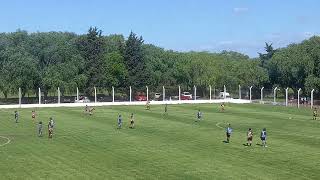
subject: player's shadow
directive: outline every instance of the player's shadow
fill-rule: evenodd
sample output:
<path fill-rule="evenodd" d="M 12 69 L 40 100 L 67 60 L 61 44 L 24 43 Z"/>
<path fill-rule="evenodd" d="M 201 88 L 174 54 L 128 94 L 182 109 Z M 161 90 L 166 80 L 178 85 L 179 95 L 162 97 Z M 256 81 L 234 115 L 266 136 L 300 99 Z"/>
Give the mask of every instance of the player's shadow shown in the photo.
<path fill-rule="evenodd" d="M 255 145 L 260 146 L 264 146 L 262 144 L 258 143 Z"/>
<path fill-rule="evenodd" d="M 230 143 L 228 141 L 224 140 L 221 142 L 226 143 Z"/>
<path fill-rule="evenodd" d="M 248 144 L 244 143 L 243 146 L 250 146 Z"/>

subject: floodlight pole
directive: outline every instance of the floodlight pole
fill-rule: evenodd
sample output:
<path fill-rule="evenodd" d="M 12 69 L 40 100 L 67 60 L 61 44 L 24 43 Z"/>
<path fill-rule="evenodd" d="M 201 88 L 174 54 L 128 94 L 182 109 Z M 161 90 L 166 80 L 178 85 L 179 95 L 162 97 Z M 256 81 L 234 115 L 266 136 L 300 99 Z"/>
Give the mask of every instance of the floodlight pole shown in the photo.
<path fill-rule="evenodd" d="M 209 96 L 210 102 L 212 99 L 212 88 L 210 84 L 209 86 L 209 94 L 210 92 Z"/>
<path fill-rule="evenodd" d="M 146 92 L 147 96 L 146 94 L 147 101 L 149 101 L 149 90 L 147 85 L 146 88 L 147 94 Z"/>
<path fill-rule="evenodd" d="M 223 96 L 225 100 L 226 98 L 226 86 L 224 84 L 224 96 Z"/>
<path fill-rule="evenodd" d="M 297 104 L 298 102 L 297 106 L 299 109 L 300 105 L 300 94 L 301 88 L 299 88 L 298 91 L 298 97 Z"/>
<path fill-rule="evenodd" d="M 239 85 L 239 99 L 241 99 L 241 85 Z"/>
<path fill-rule="evenodd" d="M 41 104 L 41 89 L 39 87 L 39 93 L 38 91 L 39 95 L 39 104 Z"/>
<path fill-rule="evenodd" d="M 58 96 L 58 104 L 60 104 L 60 100 L 61 102 L 60 97 L 60 88 L 58 86 L 57 90 Z"/>
<path fill-rule="evenodd" d="M 132 97 L 132 89 L 130 85 L 129 87 L 130 91 L 129 94 L 130 92 L 129 98 L 130 96 L 130 100 L 129 100 L 131 103 L 132 99 L 131 101 Z"/>
<path fill-rule="evenodd" d="M 262 87 L 261 90 L 261 104 L 263 101 L 263 93 L 264 87 Z"/>
<path fill-rule="evenodd" d="M 179 101 L 181 101 L 181 88 L 182 87 L 178 86 L 178 91 L 179 95 L 178 93 L 179 97 Z"/>
<path fill-rule="evenodd" d="M 196 92 L 197 94 L 197 89 L 195 85 L 194 86 L 194 100 L 196 100 L 196 94 L 197 96 Z"/>
<path fill-rule="evenodd" d="M 251 103 L 252 99 L 252 87 L 254 86 L 250 86 L 249 89 L 250 98 L 249 96 L 250 101 Z"/>
<path fill-rule="evenodd" d="M 95 99 L 95 103 L 97 103 L 97 91 L 96 87 L 94 87 L 94 91 Z"/>
<path fill-rule="evenodd" d="M 21 93 L 21 88 L 19 88 L 19 106 L 21 109 L 21 96 L 22 98 Z"/>
<path fill-rule="evenodd" d="M 311 94 L 311 110 L 313 107 L 313 102 L 314 104 L 313 99 L 314 89 L 312 89 Z"/>
<path fill-rule="evenodd" d="M 285 105 L 288 106 L 288 86 L 285 90 L 285 99 L 286 97 Z"/>
<path fill-rule="evenodd" d="M 163 85 L 163 101 L 165 101 L 165 87 Z"/>
<path fill-rule="evenodd" d="M 274 92 L 274 105 L 276 102 L 276 92 L 278 88 L 279 87 L 275 87 Z"/>
<path fill-rule="evenodd" d="M 112 87 L 112 100 L 113 98 L 112 102 L 114 103 L 115 99 L 115 91 L 113 85 Z"/>

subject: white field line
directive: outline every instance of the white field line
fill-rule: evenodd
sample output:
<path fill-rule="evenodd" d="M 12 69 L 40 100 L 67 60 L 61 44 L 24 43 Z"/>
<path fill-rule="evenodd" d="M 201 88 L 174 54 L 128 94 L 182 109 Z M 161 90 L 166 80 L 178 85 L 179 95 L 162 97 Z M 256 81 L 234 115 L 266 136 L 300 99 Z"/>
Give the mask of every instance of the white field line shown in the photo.
<path fill-rule="evenodd" d="M 4 144 L 0 144 L 0 148 L 2 146 L 4 146 L 10 143 L 11 141 L 8 137 L 2 136 L 0 136 L 0 138 L 6 139 L 7 140 Z"/>

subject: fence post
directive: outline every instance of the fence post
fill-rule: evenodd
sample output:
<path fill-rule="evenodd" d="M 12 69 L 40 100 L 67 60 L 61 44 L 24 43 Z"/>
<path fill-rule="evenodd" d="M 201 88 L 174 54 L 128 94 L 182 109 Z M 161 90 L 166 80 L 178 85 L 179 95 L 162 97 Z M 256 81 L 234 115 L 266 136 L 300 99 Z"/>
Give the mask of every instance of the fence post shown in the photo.
<path fill-rule="evenodd" d="M 57 92 L 58 90 L 57 94 L 58 92 L 58 104 L 60 104 L 60 100 L 61 102 L 60 97 L 60 88 L 58 86 Z"/>
<path fill-rule="evenodd" d="M 149 90 L 147 85 L 146 88 L 147 93 L 145 94 L 147 94 L 146 99 L 147 97 L 147 101 L 149 101 Z"/>
<path fill-rule="evenodd" d="M 212 99 L 212 88 L 210 84 L 209 86 L 209 94 L 210 92 L 209 98 L 211 102 Z"/>
<path fill-rule="evenodd" d="M 197 89 L 195 85 L 194 86 L 194 100 L 196 100 L 196 96 L 197 90 L 196 92 Z"/>
<path fill-rule="evenodd" d="M 251 103 L 252 101 L 252 87 L 254 86 L 250 86 L 249 89 L 249 93 L 250 97 L 249 98 Z"/>
<path fill-rule="evenodd" d="M 165 101 L 165 87 L 163 85 L 163 101 Z"/>
<path fill-rule="evenodd" d="M 77 95 L 76 100 L 79 101 L 79 90 L 77 86 Z"/>
<path fill-rule="evenodd" d="M 129 86 L 130 92 L 128 93 L 130 93 L 129 97 L 131 98 L 129 100 L 131 103 L 132 99 L 132 90 L 131 86 Z"/>
<path fill-rule="evenodd" d="M 239 85 L 239 99 L 241 99 L 241 85 Z"/>
<path fill-rule="evenodd" d="M 285 96 L 286 100 L 285 101 L 285 105 L 288 106 L 288 86 L 285 90 Z"/>
<path fill-rule="evenodd" d="M 39 93 L 38 91 L 39 95 L 39 104 L 41 104 L 41 89 L 39 87 Z"/>
<path fill-rule="evenodd" d="M 312 89 L 311 94 L 311 110 L 313 107 L 313 102 L 314 104 L 313 100 L 313 97 L 314 89 Z"/>
<path fill-rule="evenodd" d="M 97 92 L 96 87 L 94 87 L 94 91 L 95 99 L 95 103 L 97 103 Z"/>
<path fill-rule="evenodd" d="M 299 88 L 298 91 L 298 97 L 297 104 L 298 102 L 297 106 L 299 109 L 300 105 L 300 94 L 301 88 Z"/>
<path fill-rule="evenodd" d="M 115 93 L 113 85 L 112 87 L 112 92 L 113 102 L 112 100 L 113 104 L 115 100 Z"/>
<path fill-rule="evenodd" d="M 224 95 L 223 96 L 225 100 L 226 98 L 226 86 L 224 84 Z"/>
<path fill-rule="evenodd" d="M 274 90 L 274 104 L 276 104 L 276 92 L 278 87 L 275 87 Z"/>
<path fill-rule="evenodd" d="M 21 109 L 21 97 L 22 99 L 21 94 L 21 88 L 19 88 L 19 106 Z"/>
<path fill-rule="evenodd" d="M 264 87 L 262 87 L 261 90 L 261 99 L 260 103 L 263 103 L 263 91 Z"/>
<path fill-rule="evenodd" d="M 178 89 L 178 93 L 180 94 L 178 94 L 179 98 L 179 101 L 181 101 L 181 87 L 179 85 Z"/>

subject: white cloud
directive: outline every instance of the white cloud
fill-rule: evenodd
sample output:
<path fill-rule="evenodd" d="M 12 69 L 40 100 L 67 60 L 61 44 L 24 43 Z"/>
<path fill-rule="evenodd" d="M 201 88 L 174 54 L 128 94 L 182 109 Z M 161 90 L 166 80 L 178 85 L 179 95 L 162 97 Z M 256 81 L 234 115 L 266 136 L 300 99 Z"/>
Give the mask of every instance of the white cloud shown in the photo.
<path fill-rule="evenodd" d="M 233 7 L 233 12 L 237 14 L 243 13 L 248 11 L 250 9 L 246 7 L 235 7 L 234 9 Z"/>

